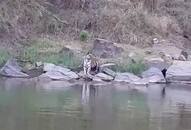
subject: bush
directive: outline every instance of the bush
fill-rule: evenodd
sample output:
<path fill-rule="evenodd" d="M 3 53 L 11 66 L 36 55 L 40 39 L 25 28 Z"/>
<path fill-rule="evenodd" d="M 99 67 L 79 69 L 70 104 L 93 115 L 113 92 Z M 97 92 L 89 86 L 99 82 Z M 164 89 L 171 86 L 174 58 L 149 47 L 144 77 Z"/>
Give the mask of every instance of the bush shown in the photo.
<path fill-rule="evenodd" d="M 34 46 L 31 47 L 27 48 L 24 50 L 24 51 L 22 56 L 21 56 L 23 60 L 28 61 L 34 63 L 36 62 L 39 57 L 38 50 L 38 48 Z"/>
<path fill-rule="evenodd" d="M 39 59 L 43 62 L 45 62 L 52 63 L 58 65 L 62 65 L 71 69 L 73 69 L 79 67 L 82 62 L 81 59 L 78 58 L 74 56 L 66 54 L 48 54 L 50 55 L 43 56 Z"/>
<path fill-rule="evenodd" d="M 117 67 L 112 68 L 114 71 L 119 72 L 129 72 L 134 74 L 137 75 L 141 74 L 146 68 L 145 63 L 144 65 L 143 60 L 139 60 L 136 62 L 131 62 L 133 61 L 127 62 L 119 63 L 115 66 Z"/>
<path fill-rule="evenodd" d="M 88 32 L 86 31 L 81 31 L 80 34 L 80 40 L 83 41 L 87 41 L 88 37 Z"/>
<path fill-rule="evenodd" d="M 10 57 L 10 53 L 9 55 L 8 51 L 1 49 L 0 50 L 0 66 L 2 66 Z"/>
<path fill-rule="evenodd" d="M 24 52 L 21 54 L 20 58 L 25 61 L 29 62 L 33 64 L 38 61 L 52 63 L 57 65 L 61 65 L 65 66 L 69 68 L 75 68 L 79 66 L 81 64 L 82 60 L 71 53 L 66 51 L 59 52 L 62 47 L 55 42 L 50 40 L 44 39 L 45 40 L 39 39 L 34 41 L 33 40 L 32 46 L 25 48 Z"/>

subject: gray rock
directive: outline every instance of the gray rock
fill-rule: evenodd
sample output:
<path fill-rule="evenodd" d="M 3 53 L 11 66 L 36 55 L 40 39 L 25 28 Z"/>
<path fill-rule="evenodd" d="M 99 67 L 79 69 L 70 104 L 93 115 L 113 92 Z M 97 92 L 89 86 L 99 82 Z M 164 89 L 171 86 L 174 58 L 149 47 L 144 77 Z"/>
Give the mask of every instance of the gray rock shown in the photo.
<path fill-rule="evenodd" d="M 141 76 L 144 78 L 152 77 L 153 76 L 157 75 L 161 77 L 164 77 L 160 69 L 153 67 L 152 67 L 147 70 L 143 72 Z"/>
<path fill-rule="evenodd" d="M 22 72 L 22 69 L 18 64 L 16 59 L 10 59 L 10 61 L 9 59 L 5 65 L 4 65 L 0 71 L 0 74 L 4 76 L 16 78 L 26 78 L 30 76 Z"/>
<path fill-rule="evenodd" d="M 108 75 L 113 77 L 114 78 L 116 76 L 116 72 L 115 72 L 112 70 L 108 68 L 104 68 L 100 71 Z"/>
<path fill-rule="evenodd" d="M 41 62 L 36 62 L 35 65 L 37 67 L 43 66 L 43 63 Z"/>
<path fill-rule="evenodd" d="M 139 85 L 148 85 L 149 84 L 149 80 L 146 78 L 142 78 L 144 79 L 141 79 L 137 81 L 132 82 L 132 84 Z"/>
<path fill-rule="evenodd" d="M 171 65 L 167 71 L 167 81 L 171 82 L 176 81 L 191 81 L 191 61 L 174 61 L 172 67 Z"/>
<path fill-rule="evenodd" d="M 98 77 L 95 77 L 91 80 L 98 82 L 103 82 L 103 80 L 102 79 Z"/>
<path fill-rule="evenodd" d="M 100 39 L 98 38 L 96 39 L 95 40 L 93 45 L 92 54 L 93 54 L 99 57 L 104 58 L 112 58 L 117 56 L 120 55 L 123 50 L 122 48 L 116 46 L 115 43 L 112 42 L 104 39 Z"/>
<path fill-rule="evenodd" d="M 63 73 L 71 71 L 70 69 L 59 66 L 57 66 L 51 63 L 44 63 L 44 70 L 43 68 L 44 72 L 55 71 Z"/>
<path fill-rule="evenodd" d="M 163 75 L 160 69 L 152 67 L 153 68 L 148 69 L 148 70 L 143 72 L 142 75 L 142 77 L 146 80 L 151 83 L 156 83 L 165 82 L 164 76 Z"/>
<path fill-rule="evenodd" d="M 74 72 L 70 71 L 66 72 L 63 73 L 62 71 L 61 74 L 62 74 L 66 76 L 67 76 L 72 79 L 76 79 L 80 77 Z"/>
<path fill-rule="evenodd" d="M 116 64 L 114 63 L 104 63 L 106 64 L 101 64 L 100 66 L 100 70 L 101 69 L 108 67 L 116 66 Z"/>
<path fill-rule="evenodd" d="M 54 71 L 48 71 L 50 72 L 46 72 L 46 73 L 41 75 L 40 78 L 46 78 L 46 77 L 51 79 L 54 80 L 70 80 L 71 78 L 67 76 L 62 74 L 62 73 Z"/>
<path fill-rule="evenodd" d="M 95 75 L 93 79 L 94 81 L 98 81 L 100 79 L 104 81 L 112 81 L 114 78 L 113 77 L 103 73 L 99 73 Z"/>
<path fill-rule="evenodd" d="M 54 70 L 55 66 L 54 64 L 50 63 L 43 63 L 44 67 L 43 69 L 45 73 L 46 72 Z"/>
<path fill-rule="evenodd" d="M 114 81 L 118 82 L 122 82 L 133 83 L 142 79 L 137 76 L 131 73 L 125 72 L 127 73 L 117 73 Z"/>
<path fill-rule="evenodd" d="M 53 65 L 55 64 L 48 63 L 44 63 L 44 69 L 43 69 L 45 73 L 44 76 L 46 76 L 54 80 L 64 80 L 62 79 L 66 80 L 75 79 L 79 78 L 79 77 L 76 73 L 71 71 L 70 69 L 59 66 Z"/>
<path fill-rule="evenodd" d="M 153 75 L 155 76 L 152 76 L 144 79 L 146 80 L 150 83 L 165 83 L 166 82 L 164 78 L 165 77 L 162 77 L 158 75 Z"/>

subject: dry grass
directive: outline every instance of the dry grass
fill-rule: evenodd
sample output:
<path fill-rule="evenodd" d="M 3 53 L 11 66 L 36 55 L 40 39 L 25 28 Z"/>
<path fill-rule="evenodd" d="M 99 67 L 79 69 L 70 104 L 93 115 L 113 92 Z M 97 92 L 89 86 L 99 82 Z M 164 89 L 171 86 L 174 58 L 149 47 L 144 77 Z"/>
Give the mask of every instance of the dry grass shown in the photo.
<path fill-rule="evenodd" d="M 182 35 L 183 32 L 190 35 L 191 21 L 191 17 L 190 13 L 191 9 L 191 2 L 185 2 L 177 0 L 162 0 L 153 5 L 145 5 L 145 2 L 141 0 L 68 0 L 59 1 L 61 0 L 32 0 L 28 1 L 24 0 L 4 0 L 0 2 L 0 38 L 8 39 L 12 42 L 23 43 L 25 44 L 33 38 L 43 34 L 57 36 L 63 39 L 76 40 L 80 40 L 80 31 L 85 30 L 89 35 L 90 40 L 97 37 L 108 39 L 118 43 L 121 43 L 135 45 L 143 47 L 150 45 L 152 40 L 154 37 L 163 38 L 168 38 L 169 33 L 170 34 Z M 148 13 L 150 6 L 152 10 L 152 13 Z M 152 0 L 147 0 L 147 2 Z"/>

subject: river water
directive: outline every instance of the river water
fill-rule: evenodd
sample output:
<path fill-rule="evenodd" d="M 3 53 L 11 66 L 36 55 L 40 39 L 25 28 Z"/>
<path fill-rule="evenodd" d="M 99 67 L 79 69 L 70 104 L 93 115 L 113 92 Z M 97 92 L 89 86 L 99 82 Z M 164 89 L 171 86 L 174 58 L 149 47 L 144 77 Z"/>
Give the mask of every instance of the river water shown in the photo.
<path fill-rule="evenodd" d="M 0 80 L 0 130 L 191 130 L 191 86 L 175 85 L 167 85 L 169 86 L 161 85 L 135 86 L 122 84 L 115 85 L 93 84 L 89 83 L 71 84 L 57 81 L 40 84 L 38 82 L 28 81 L 13 80 L 7 79 L 9 80 Z"/>

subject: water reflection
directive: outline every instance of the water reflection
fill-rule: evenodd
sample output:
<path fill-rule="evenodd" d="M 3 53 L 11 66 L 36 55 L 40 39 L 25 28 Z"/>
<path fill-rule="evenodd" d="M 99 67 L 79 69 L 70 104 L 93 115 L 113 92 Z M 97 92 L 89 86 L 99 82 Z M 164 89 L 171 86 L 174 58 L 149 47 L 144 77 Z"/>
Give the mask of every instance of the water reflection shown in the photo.
<path fill-rule="evenodd" d="M 82 95 L 81 93 L 82 97 L 82 104 L 88 104 L 90 95 L 90 83 L 86 82 L 85 82 L 82 87 Z"/>
<path fill-rule="evenodd" d="M 191 130 L 191 97 L 190 95 L 191 89 L 188 87 L 172 85 L 167 86 L 163 85 L 149 85 L 148 87 L 142 86 L 116 85 L 108 85 L 102 86 L 93 84 L 89 82 L 85 82 L 77 85 L 72 83 L 55 81 L 53 82 L 40 83 L 31 81 L 11 80 L 4 80 L 0 82 L 0 129 L 5 130 L 80 130 L 153 130 Z"/>

